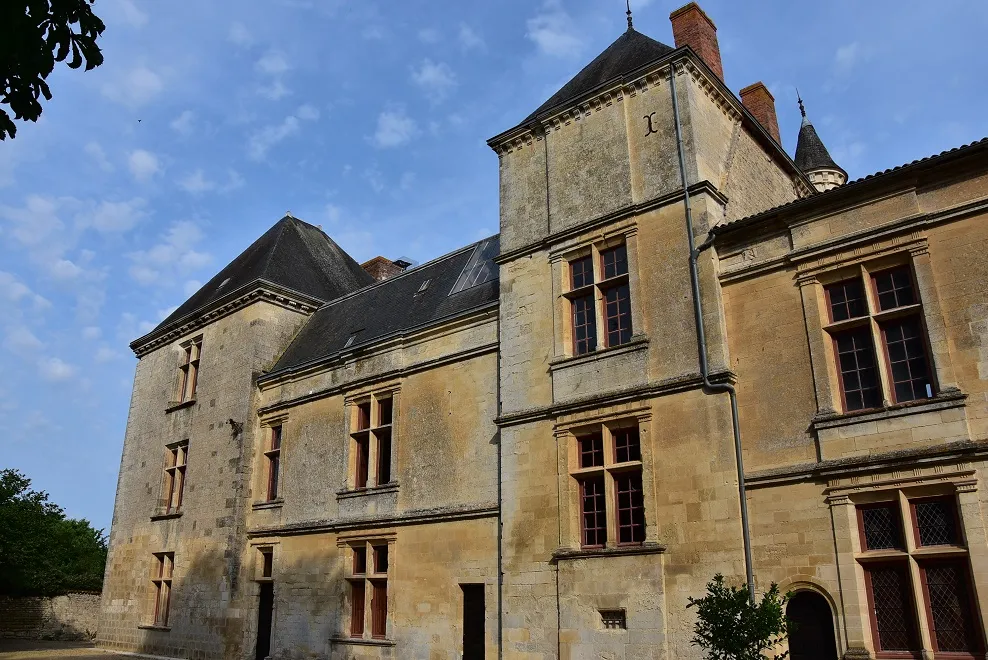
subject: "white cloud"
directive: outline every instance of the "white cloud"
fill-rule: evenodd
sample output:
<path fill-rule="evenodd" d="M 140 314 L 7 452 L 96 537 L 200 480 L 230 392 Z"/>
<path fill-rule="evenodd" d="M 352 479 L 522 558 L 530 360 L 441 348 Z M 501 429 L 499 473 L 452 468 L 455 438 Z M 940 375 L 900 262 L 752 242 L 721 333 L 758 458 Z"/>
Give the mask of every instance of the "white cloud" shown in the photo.
<path fill-rule="evenodd" d="M 466 50 L 481 49 L 485 47 L 485 43 L 482 37 L 475 32 L 472 28 L 462 22 L 459 27 L 458 36 L 458 40 L 462 48 Z"/>
<path fill-rule="evenodd" d="M 106 346 L 100 346 L 94 356 L 94 361 L 97 363 L 104 363 L 116 360 L 122 357 L 122 354 L 113 350 Z"/>
<path fill-rule="evenodd" d="M 138 66 L 114 83 L 107 83 L 102 90 L 103 94 L 109 99 L 132 108 L 144 105 L 152 100 L 164 90 L 164 82 L 158 74 L 144 66 Z"/>
<path fill-rule="evenodd" d="M 112 165 L 108 160 L 104 151 L 100 144 L 94 141 L 90 141 L 84 148 L 85 153 L 91 157 L 100 169 L 107 172 L 111 172 L 114 169 Z"/>
<path fill-rule="evenodd" d="M 56 237 L 64 233 L 64 224 L 59 218 L 57 213 L 59 205 L 56 200 L 36 195 L 29 195 L 26 201 L 25 207 L 21 209 L 12 207 L 0 206 L 0 217 L 9 221 L 14 227 L 9 233 L 22 244 L 29 247 L 37 246 L 48 243 L 50 237 Z"/>
<path fill-rule="evenodd" d="M 256 88 L 257 94 L 267 99 L 275 101 L 291 94 L 292 92 L 280 79 L 276 79 L 268 84 L 260 85 Z"/>
<path fill-rule="evenodd" d="M 858 43 L 854 42 L 840 47 L 836 50 L 835 59 L 836 65 L 839 71 L 846 71 L 852 68 L 858 60 L 860 56 L 860 48 Z"/>
<path fill-rule="evenodd" d="M 301 120 L 312 121 L 319 117 L 318 110 L 313 106 L 306 104 L 299 108 L 294 115 L 287 116 L 280 124 L 265 127 L 248 137 L 248 155 L 252 160 L 259 161 L 263 160 L 270 149 L 285 139 L 298 133 L 301 129 Z"/>
<path fill-rule="evenodd" d="M 70 260 L 64 259 L 56 259 L 48 265 L 47 272 L 53 279 L 69 281 L 80 278 L 83 274 L 84 270 Z"/>
<path fill-rule="evenodd" d="M 230 27 L 228 34 L 228 40 L 238 46 L 248 46 L 253 42 L 253 38 L 246 26 L 239 22 L 234 22 Z"/>
<path fill-rule="evenodd" d="M 169 124 L 172 130 L 181 135 L 187 137 L 191 135 L 194 131 L 195 113 L 190 110 L 185 110 Z"/>
<path fill-rule="evenodd" d="M 131 152 L 128 157 L 128 166 L 133 177 L 140 182 L 147 182 L 156 174 L 160 171 L 160 166 L 158 158 L 151 152 L 142 149 L 138 149 Z"/>
<path fill-rule="evenodd" d="M 556 57 L 573 57 L 580 54 L 583 48 L 583 42 L 577 33 L 575 23 L 558 0 L 546 0 L 539 14 L 529 19 L 526 23 L 527 30 L 526 37 L 533 41 L 542 53 Z"/>
<path fill-rule="evenodd" d="M 285 73 L 291 68 L 289 63 L 285 56 L 278 51 L 272 50 L 264 54 L 255 64 L 255 68 L 258 72 L 269 75 L 279 75 Z"/>
<path fill-rule="evenodd" d="M 102 233 L 118 233 L 128 231 L 146 217 L 146 201 L 141 198 L 134 198 L 126 201 L 115 202 L 103 201 L 93 206 L 86 212 L 80 214 L 80 224 L 84 227 L 90 227 Z"/>
<path fill-rule="evenodd" d="M 405 114 L 403 110 L 382 111 L 378 117 L 377 128 L 373 137 L 374 144 L 380 148 L 392 148 L 406 144 L 418 134 L 418 128 L 416 122 Z"/>
<path fill-rule="evenodd" d="M 83 328 L 82 333 L 83 338 L 89 340 L 95 340 L 101 338 L 102 332 L 100 328 L 96 326 L 88 326 Z"/>
<path fill-rule="evenodd" d="M 146 250 L 142 250 L 128 255 L 132 262 L 129 272 L 133 279 L 143 285 L 170 286 L 180 277 L 194 272 L 212 263 L 212 256 L 195 248 L 204 236 L 196 224 L 190 221 L 181 221 L 173 224 L 157 243 Z"/>
<path fill-rule="evenodd" d="M 239 173 L 233 170 L 228 170 L 227 175 L 227 182 L 221 184 L 208 178 L 201 168 L 195 170 L 177 182 L 179 186 L 188 193 L 196 195 L 211 191 L 228 192 L 239 188 L 244 185 L 244 179 Z"/>
<path fill-rule="evenodd" d="M 39 358 L 38 365 L 39 372 L 42 378 L 51 382 L 63 382 L 72 378 L 76 372 L 76 368 L 73 366 L 56 357 Z"/>
<path fill-rule="evenodd" d="M 15 326 L 7 331 L 4 343 L 5 347 L 15 353 L 23 353 L 40 350 L 44 344 L 25 326 Z"/>
<path fill-rule="evenodd" d="M 456 84 L 456 79 L 455 75 L 448 65 L 442 62 L 435 63 L 428 59 L 422 62 L 418 68 L 412 70 L 412 80 L 425 92 L 437 100 L 442 100 L 446 95 Z"/>
<path fill-rule="evenodd" d="M 0 271 L 0 298 L 9 302 L 17 303 L 23 301 L 28 302 L 32 302 L 35 310 L 40 310 L 49 308 L 51 304 L 47 299 L 35 293 L 26 285 L 18 280 L 18 278 L 9 272 Z"/>
<path fill-rule="evenodd" d="M 314 106 L 310 104 L 301 105 L 296 112 L 297 117 L 304 120 L 317 120 L 320 116 L 319 110 Z"/>
<path fill-rule="evenodd" d="M 120 14 L 127 23 L 133 27 L 139 28 L 144 26 L 148 21 L 148 15 L 142 11 L 130 0 L 117 0 L 116 4 L 119 8 Z"/>

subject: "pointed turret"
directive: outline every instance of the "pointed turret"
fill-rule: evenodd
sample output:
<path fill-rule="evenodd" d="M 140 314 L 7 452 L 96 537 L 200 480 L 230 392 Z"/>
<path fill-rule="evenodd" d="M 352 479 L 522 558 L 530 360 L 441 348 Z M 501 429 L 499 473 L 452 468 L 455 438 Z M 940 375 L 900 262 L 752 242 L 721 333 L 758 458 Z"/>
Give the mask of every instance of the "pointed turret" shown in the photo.
<path fill-rule="evenodd" d="M 806 114 L 802 99 L 797 95 L 802 118 L 794 160 L 796 165 L 806 174 L 818 191 L 824 192 L 844 184 L 847 180 L 847 173 L 833 161 L 829 153 Z"/>

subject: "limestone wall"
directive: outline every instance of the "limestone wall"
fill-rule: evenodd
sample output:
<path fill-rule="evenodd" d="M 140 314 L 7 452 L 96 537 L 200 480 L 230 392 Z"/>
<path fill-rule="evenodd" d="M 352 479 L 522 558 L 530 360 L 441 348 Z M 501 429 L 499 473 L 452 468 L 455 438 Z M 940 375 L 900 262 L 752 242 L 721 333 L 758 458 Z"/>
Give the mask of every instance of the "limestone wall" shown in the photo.
<path fill-rule="evenodd" d="M 0 638 L 40 639 L 47 640 L 91 640 L 96 636 L 98 622 L 100 594 L 80 592 L 53 597 L 0 597 Z"/>

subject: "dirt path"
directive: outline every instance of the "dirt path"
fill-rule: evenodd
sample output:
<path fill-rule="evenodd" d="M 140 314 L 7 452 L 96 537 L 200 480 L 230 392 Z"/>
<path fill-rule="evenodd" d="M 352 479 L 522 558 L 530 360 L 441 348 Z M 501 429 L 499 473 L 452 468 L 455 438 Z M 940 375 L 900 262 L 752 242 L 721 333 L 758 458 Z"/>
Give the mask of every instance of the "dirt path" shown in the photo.
<path fill-rule="evenodd" d="M 0 639 L 0 660 L 60 660 L 64 659 L 81 660 L 125 660 L 127 656 L 112 653 L 94 648 L 91 643 L 77 642 L 64 642 Z"/>

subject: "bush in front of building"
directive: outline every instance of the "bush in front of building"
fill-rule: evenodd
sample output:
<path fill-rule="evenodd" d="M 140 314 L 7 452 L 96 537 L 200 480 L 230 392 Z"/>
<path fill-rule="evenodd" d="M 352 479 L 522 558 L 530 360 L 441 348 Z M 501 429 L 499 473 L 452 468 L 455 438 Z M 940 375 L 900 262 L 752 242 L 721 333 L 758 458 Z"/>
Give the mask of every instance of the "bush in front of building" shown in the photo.
<path fill-rule="evenodd" d="M 789 595 L 781 595 L 775 582 L 756 604 L 750 597 L 747 586 L 737 587 L 726 585 L 722 574 L 717 574 L 707 585 L 706 595 L 699 599 L 689 598 L 688 608 L 696 608 L 697 614 L 692 644 L 705 650 L 705 660 L 782 660 L 788 656 L 788 651 L 770 654 L 788 636 L 789 624 L 785 615 L 785 604 Z"/>

